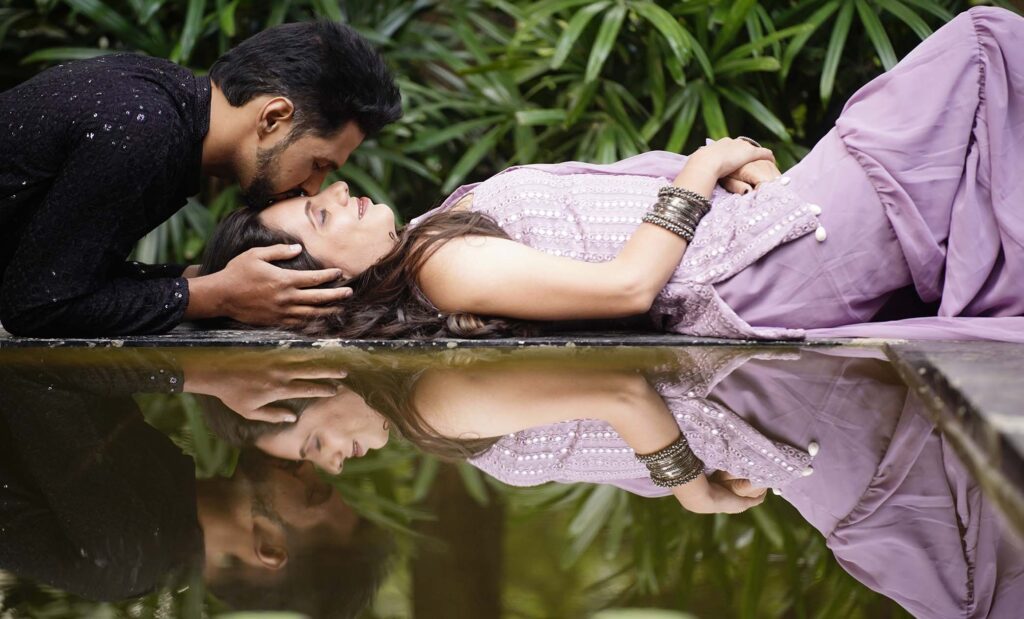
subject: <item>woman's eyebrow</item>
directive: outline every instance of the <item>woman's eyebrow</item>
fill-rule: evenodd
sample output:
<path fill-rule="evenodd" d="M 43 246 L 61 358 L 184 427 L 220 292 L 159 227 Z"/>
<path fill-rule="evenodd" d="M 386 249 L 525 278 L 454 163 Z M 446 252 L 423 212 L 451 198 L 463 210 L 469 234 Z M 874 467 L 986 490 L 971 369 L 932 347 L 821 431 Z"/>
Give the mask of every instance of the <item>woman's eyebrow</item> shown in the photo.
<path fill-rule="evenodd" d="M 305 207 L 305 213 L 310 222 L 314 229 L 318 228 L 317 227 L 312 213 L 312 201 L 307 200 Z"/>

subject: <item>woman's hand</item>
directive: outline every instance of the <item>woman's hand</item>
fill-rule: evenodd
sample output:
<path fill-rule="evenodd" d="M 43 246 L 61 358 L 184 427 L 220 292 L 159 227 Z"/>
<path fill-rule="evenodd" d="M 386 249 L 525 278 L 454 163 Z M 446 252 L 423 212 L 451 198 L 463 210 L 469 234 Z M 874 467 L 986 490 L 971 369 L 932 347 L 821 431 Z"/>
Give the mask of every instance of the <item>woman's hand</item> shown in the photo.
<path fill-rule="evenodd" d="M 746 164 L 731 174 L 720 179 L 720 184 L 728 191 L 732 193 L 744 194 L 756 188 L 761 183 L 779 178 L 781 172 L 774 161 L 766 160 L 758 160 Z"/>
<path fill-rule="evenodd" d="M 769 161 L 774 164 L 775 160 L 774 155 L 770 149 L 755 146 L 744 140 L 729 138 L 722 138 L 698 149 L 689 157 L 684 169 L 692 164 L 699 165 L 702 169 L 711 170 L 720 178 L 732 175 L 746 165 L 756 161 Z"/>
<path fill-rule="evenodd" d="M 672 493 L 684 508 L 695 513 L 740 513 L 763 502 L 766 494 L 765 489 L 754 489 L 748 481 L 715 472 L 710 480 L 703 475 L 688 483 L 672 488 Z"/>

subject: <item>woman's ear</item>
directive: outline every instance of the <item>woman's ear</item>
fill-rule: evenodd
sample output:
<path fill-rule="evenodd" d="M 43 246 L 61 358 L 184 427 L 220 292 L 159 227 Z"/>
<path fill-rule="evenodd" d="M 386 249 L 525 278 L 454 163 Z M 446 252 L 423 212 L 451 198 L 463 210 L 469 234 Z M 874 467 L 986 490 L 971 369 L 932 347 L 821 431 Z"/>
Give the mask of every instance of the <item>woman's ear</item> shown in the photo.
<path fill-rule="evenodd" d="M 253 550 L 258 560 L 267 568 L 273 570 L 279 570 L 287 564 L 288 558 L 288 552 L 285 539 L 285 533 L 281 527 L 269 519 L 262 516 L 255 516 L 253 522 Z"/>

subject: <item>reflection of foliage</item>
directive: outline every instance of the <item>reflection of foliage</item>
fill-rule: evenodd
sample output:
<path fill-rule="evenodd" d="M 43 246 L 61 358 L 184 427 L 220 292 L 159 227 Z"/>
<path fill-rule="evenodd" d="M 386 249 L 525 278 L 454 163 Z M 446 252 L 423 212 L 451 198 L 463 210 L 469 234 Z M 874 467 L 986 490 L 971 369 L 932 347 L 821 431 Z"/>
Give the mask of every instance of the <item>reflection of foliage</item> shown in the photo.
<path fill-rule="evenodd" d="M 959 0 L 794 0 L 768 3 L 751 0 L 695 0 L 660 4 L 649 0 L 523 0 L 516 1 L 356 0 L 343 3 L 327 0 L 191 0 L 184 2 L 149 0 L 0 0 L 0 52 L 7 61 L 0 63 L 0 87 L 7 88 L 53 62 L 122 50 L 137 50 L 205 71 L 219 54 L 248 35 L 275 24 L 318 16 L 348 20 L 382 48 L 395 68 L 405 98 L 406 118 L 360 149 L 339 175 L 376 199 L 396 206 L 405 217 L 423 211 L 458 184 L 485 176 L 510 164 L 571 159 L 606 162 L 651 149 L 690 152 L 708 137 L 743 134 L 757 136 L 775 150 L 783 169 L 796 161 L 830 127 L 845 98 L 969 3 Z M 137 253 L 142 260 L 194 260 L 215 221 L 237 203 L 237 193 L 212 182 L 194 202 L 139 245 Z"/>
<path fill-rule="evenodd" d="M 681 609 L 703 617 L 907 617 L 896 604 L 864 588 L 836 564 L 819 533 L 806 523 L 786 502 L 772 496 L 761 506 L 736 516 L 705 516 L 686 513 L 673 498 L 645 499 L 608 486 L 550 484 L 535 488 L 507 490 L 505 498 L 513 512 L 507 545 L 516 551 L 508 553 L 505 570 L 517 576 L 506 585 L 506 600 L 510 617 L 585 616 L 601 608 L 650 607 Z"/>

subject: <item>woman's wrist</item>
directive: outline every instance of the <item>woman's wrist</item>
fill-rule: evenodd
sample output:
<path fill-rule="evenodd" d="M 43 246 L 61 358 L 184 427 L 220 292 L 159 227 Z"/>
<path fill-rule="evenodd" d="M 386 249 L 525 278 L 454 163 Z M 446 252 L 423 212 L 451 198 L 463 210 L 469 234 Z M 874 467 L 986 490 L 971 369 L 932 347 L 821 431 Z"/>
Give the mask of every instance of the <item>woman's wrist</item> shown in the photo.
<path fill-rule="evenodd" d="M 718 167 L 714 162 L 695 154 L 689 157 L 683 168 L 674 180 L 673 185 L 695 192 L 709 199 L 720 177 Z"/>

